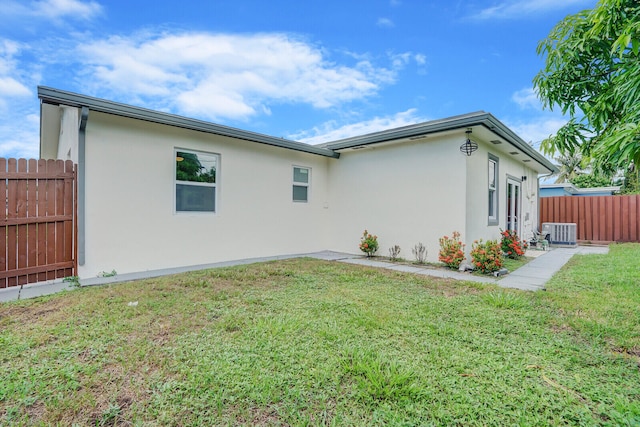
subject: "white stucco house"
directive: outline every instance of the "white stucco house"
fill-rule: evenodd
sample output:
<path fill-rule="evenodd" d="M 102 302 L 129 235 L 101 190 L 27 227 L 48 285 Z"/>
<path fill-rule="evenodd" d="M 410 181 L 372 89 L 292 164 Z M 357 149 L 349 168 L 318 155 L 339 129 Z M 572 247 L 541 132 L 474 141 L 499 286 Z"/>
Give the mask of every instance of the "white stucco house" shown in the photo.
<path fill-rule="evenodd" d="M 207 264 L 238 259 L 317 252 L 325 250 L 358 253 L 358 243 L 364 228 L 379 236 L 380 255 L 387 255 L 389 246 L 400 245 L 404 257 L 411 258 L 411 248 L 420 241 L 428 247 L 428 260 L 437 262 L 439 238 L 458 230 L 469 250 L 474 239 L 498 239 L 500 229 L 512 228 L 527 237 L 538 222 L 539 175 L 555 171 L 555 166 L 489 113 L 479 112 L 379 132 L 314 146 L 46 87 L 37 88 L 41 104 L 40 157 L 46 159 L 71 159 L 78 163 L 78 247 L 79 277 L 84 278 L 115 269 L 119 274 Z M 469 156 L 460 149 L 468 138 L 476 149 Z"/>

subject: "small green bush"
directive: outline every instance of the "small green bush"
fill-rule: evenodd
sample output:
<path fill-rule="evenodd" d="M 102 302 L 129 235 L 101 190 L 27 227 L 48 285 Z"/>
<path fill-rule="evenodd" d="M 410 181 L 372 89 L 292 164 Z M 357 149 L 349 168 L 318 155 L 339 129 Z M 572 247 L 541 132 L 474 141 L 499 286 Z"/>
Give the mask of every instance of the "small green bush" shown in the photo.
<path fill-rule="evenodd" d="M 515 231 L 511 230 L 501 230 L 501 248 L 503 253 L 509 258 L 514 259 L 518 259 L 524 256 L 526 250 L 529 245 L 525 241 L 521 240 Z"/>
<path fill-rule="evenodd" d="M 454 231 L 451 238 L 447 236 L 445 236 L 439 239 L 440 247 L 439 256 L 439 260 L 452 269 L 458 269 L 460 265 L 465 258 L 464 251 L 464 245 L 460 240 L 460 232 Z"/>
<path fill-rule="evenodd" d="M 366 253 L 367 257 L 371 257 L 378 250 L 379 246 L 376 235 L 371 235 L 365 228 L 359 247 L 362 252 Z"/>
<path fill-rule="evenodd" d="M 490 240 L 483 243 L 482 239 L 473 242 L 471 254 L 473 265 L 481 272 L 487 274 L 499 270 L 503 265 L 501 245 L 495 240 Z"/>

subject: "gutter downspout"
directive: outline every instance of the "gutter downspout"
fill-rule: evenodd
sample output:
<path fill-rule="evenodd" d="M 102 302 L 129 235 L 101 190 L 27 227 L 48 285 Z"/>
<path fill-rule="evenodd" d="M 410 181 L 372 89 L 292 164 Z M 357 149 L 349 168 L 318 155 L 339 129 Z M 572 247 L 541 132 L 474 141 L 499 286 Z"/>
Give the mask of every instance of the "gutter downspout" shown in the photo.
<path fill-rule="evenodd" d="M 81 109 L 81 115 L 79 129 L 78 152 L 78 244 L 78 264 L 82 266 L 85 264 L 85 147 L 86 129 L 89 112 L 89 108 L 84 105 Z"/>
<path fill-rule="evenodd" d="M 537 220 L 536 229 L 539 233 L 541 231 L 541 227 L 540 208 L 540 179 L 545 178 L 552 176 L 555 172 L 550 172 L 549 174 L 543 175 L 539 175 L 537 178 L 537 210 Z"/>

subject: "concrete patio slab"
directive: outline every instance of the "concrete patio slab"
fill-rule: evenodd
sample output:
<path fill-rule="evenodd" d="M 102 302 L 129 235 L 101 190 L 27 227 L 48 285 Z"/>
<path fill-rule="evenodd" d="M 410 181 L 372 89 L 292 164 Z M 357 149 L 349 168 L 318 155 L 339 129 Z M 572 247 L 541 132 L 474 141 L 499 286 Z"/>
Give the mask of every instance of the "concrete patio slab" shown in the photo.
<path fill-rule="evenodd" d="M 426 269 L 424 267 L 420 267 L 401 264 L 397 264 L 399 265 L 392 265 L 386 268 L 396 271 L 411 273 L 418 273 Z"/>
<path fill-rule="evenodd" d="M 457 280 L 462 281 L 469 281 L 478 283 L 491 284 L 495 284 L 497 283 L 496 279 L 490 276 L 479 276 L 468 273 L 463 273 L 452 271 L 448 271 L 444 269 L 435 269 L 431 270 L 424 270 L 418 273 L 419 274 L 428 275 L 434 277 L 444 278 Z"/>
<path fill-rule="evenodd" d="M 367 266 L 372 267 L 387 268 L 390 266 L 390 262 L 377 261 L 373 259 L 364 258 L 358 257 L 350 258 L 338 260 L 340 262 L 351 264 Z"/>
<path fill-rule="evenodd" d="M 10 287 L 12 288 L 1 289 L 0 292 L 0 302 L 4 302 L 13 301 L 20 299 L 20 287 Z"/>
<path fill-rule="evenodd" d="M 61 279 L 49 281 L 1 289 L 0 290 L 0 303 L 22 299 L 26 299 L 49 295 L 64 291 L 69 291 L 75 289 L 67 282 L 65 282 Z"/>

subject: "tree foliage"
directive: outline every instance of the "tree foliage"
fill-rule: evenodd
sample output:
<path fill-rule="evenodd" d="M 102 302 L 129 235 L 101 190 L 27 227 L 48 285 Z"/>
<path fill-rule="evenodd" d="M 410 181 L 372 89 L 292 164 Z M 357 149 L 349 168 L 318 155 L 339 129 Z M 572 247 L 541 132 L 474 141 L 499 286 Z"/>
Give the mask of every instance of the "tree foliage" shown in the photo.
<path fill-rule="evenodd" d="M 215 167 L 211 167 L 208 171 L 196 154 L 187 152 L 177 152 L 176 165 L 177 165 L 176 172 L 176 179 L 180 181 L 203 182 L 212 183 L 216 183 L 216 171 Z"/>
<path fill-rule="evenodd" d="M 556 25 L 545 40 L 539 43 L 538 54 L 545 57 L 545 66 L 534 79 L 534 86 L 545 108 L 559 107 L 562 112 L 570 116 L 569 122 L 554 135 L 542 142 L 542 148 L 548 155 L 557 152 L 567 155 L 579 153 L 599 164 L 610 167 L 626 167 L 632 162 L 640 165 L 640 0 L 600 0 L 594 9 L 583 11 L 567 17 Z"/>
<path fill-rule="evenodd" d="M 583 174 L 578 176 L 577 176 L 570 181 L 575 187 L 580 188 L 585 188 L 606 187 L 611 186 L 611 178 L 602 175 L 596 174 Z"/>
<path fill-rule="evenodd" d="M 640 194 L 640 169 L 636 167 L 630 167 L 625 170 L 623 184 L 620 191 L 621 194 Z"/>
<path fill-rule="evenodd" d="M 582 157 L 578 152 L 573 154 L 563 155 L 556 158 L 555 159 L 557 163 L 556 166 L 558 170 L 555 174 L 551 175 L 552 177 L 556 177 L 555 183 L 561 183 L 570 182 L 579 175 L 583 173 L 582 166 Z"/>

